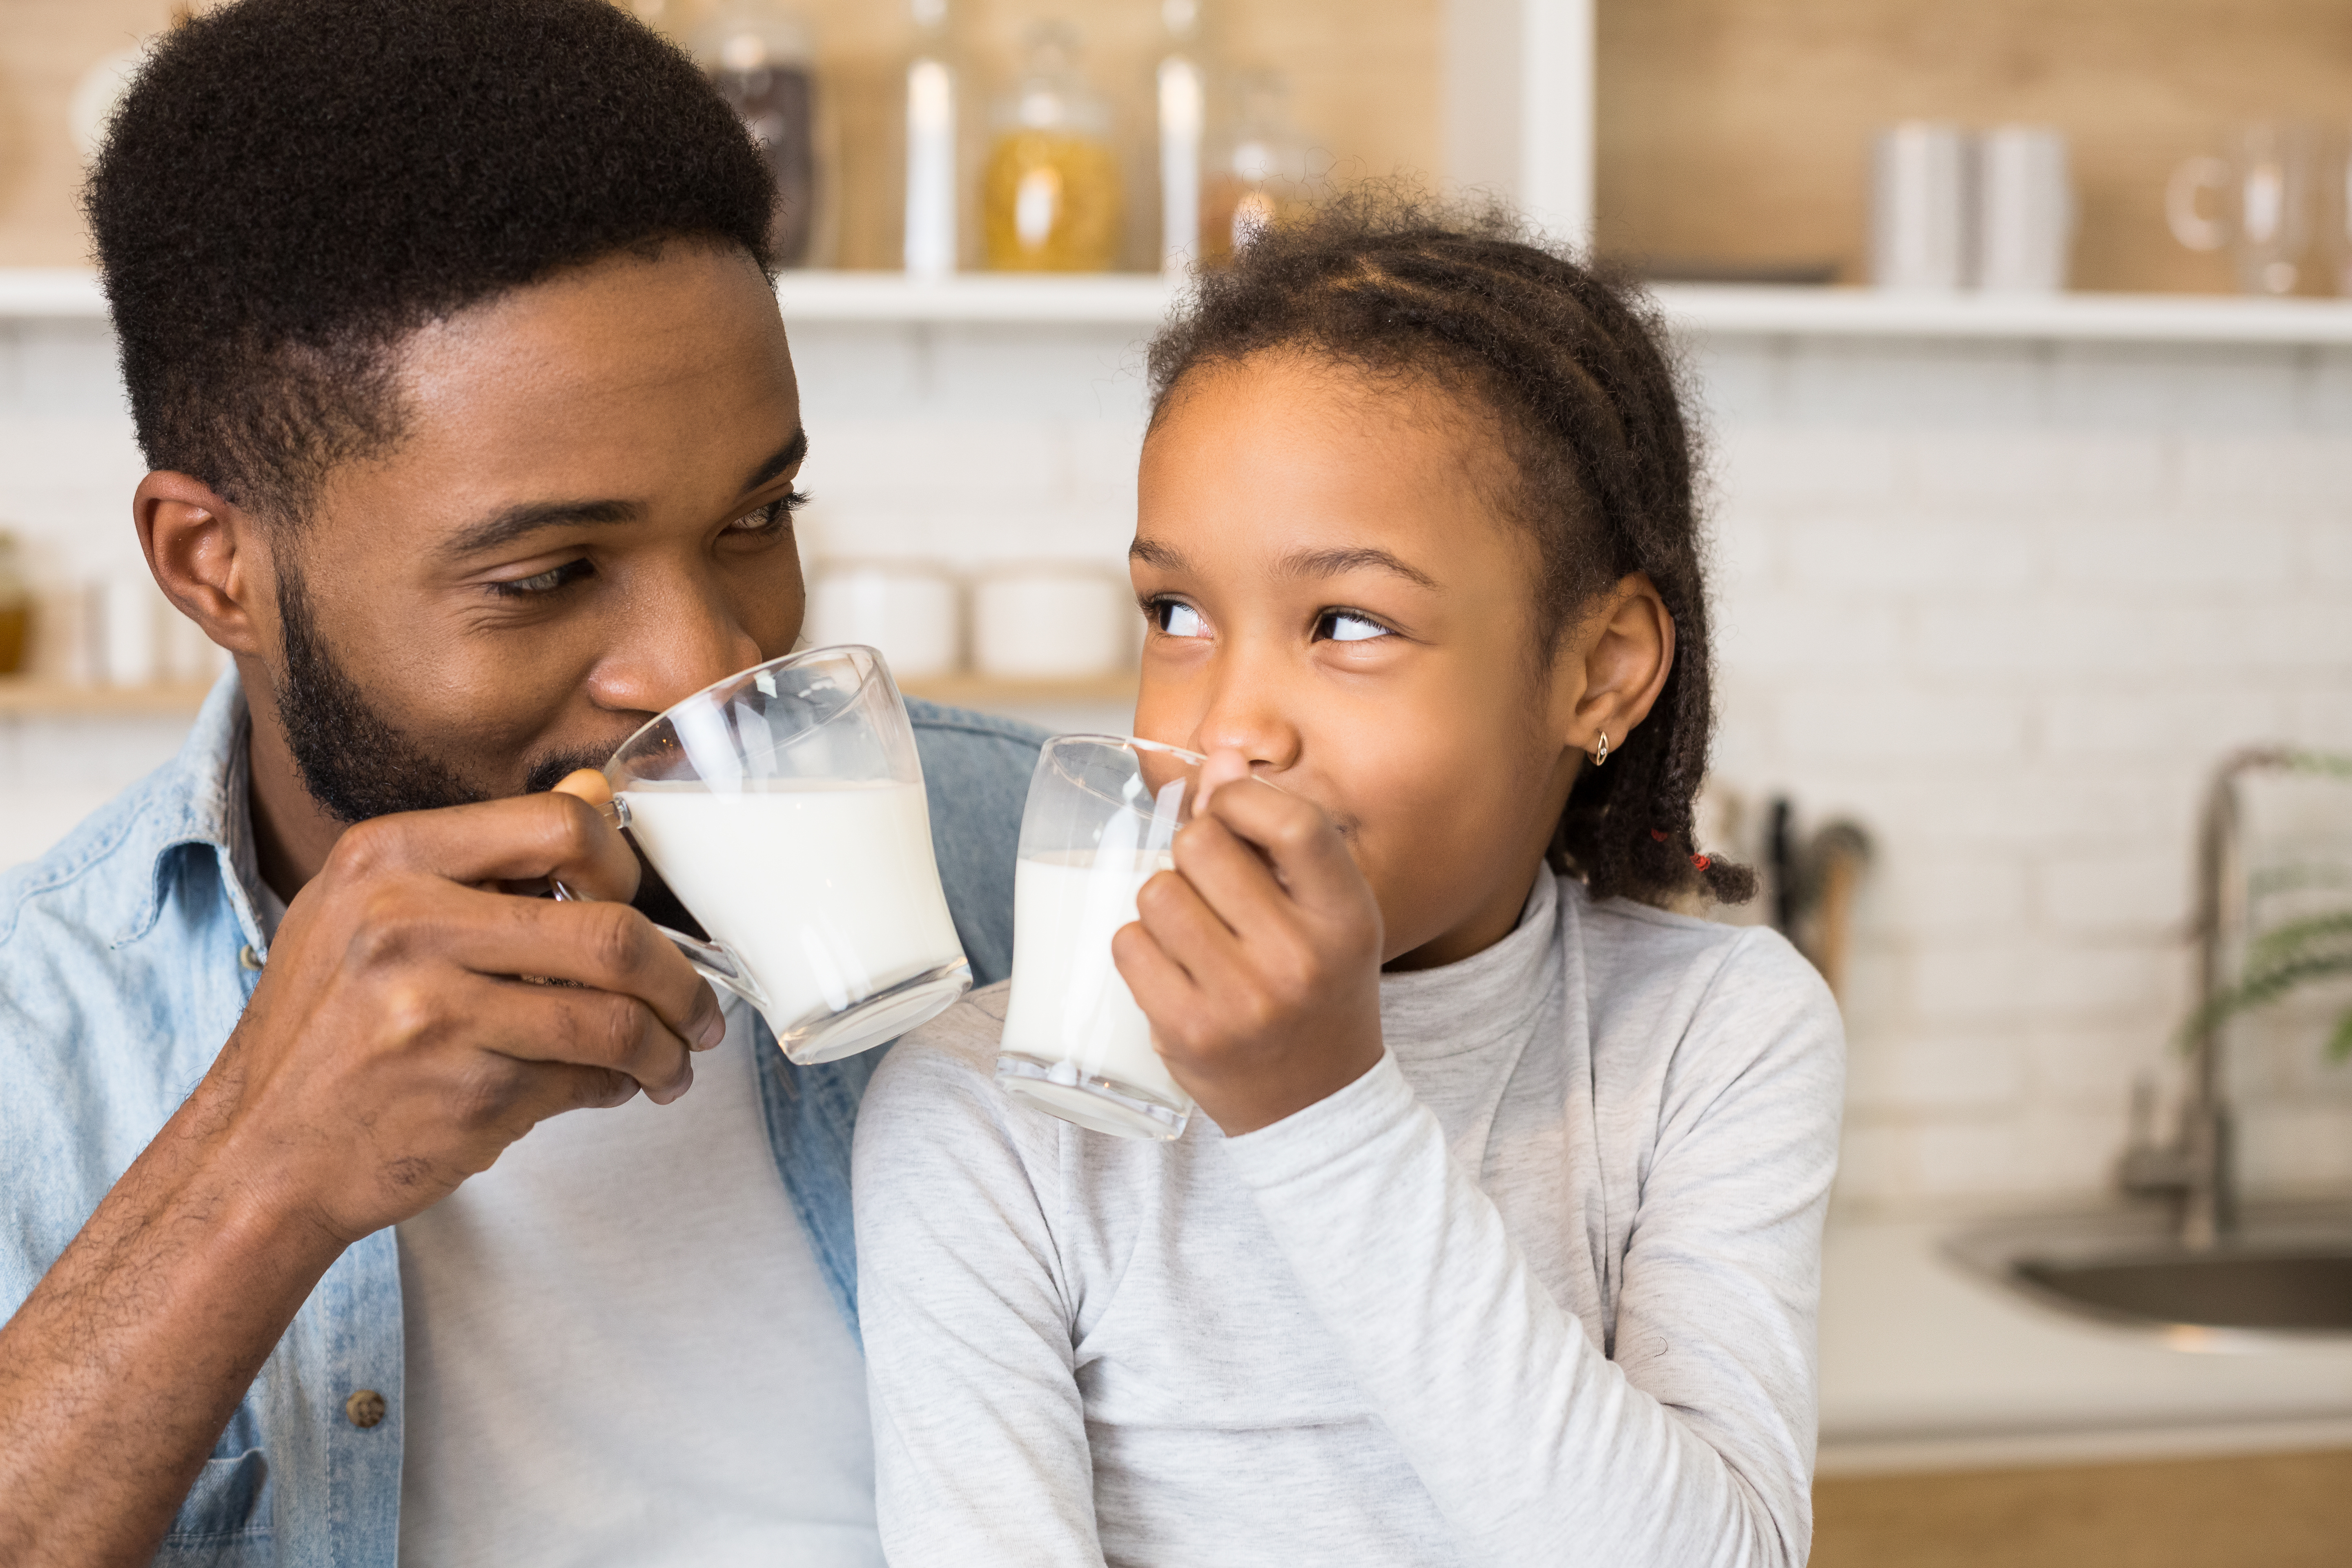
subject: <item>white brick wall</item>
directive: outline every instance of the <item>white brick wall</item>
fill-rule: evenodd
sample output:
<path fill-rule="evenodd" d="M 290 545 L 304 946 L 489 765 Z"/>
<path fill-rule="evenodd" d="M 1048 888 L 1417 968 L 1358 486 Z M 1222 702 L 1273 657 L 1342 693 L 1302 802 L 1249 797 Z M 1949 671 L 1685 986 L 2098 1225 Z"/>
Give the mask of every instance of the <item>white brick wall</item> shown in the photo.
<path fill-rule="evenodd" d="M 1853 1073 L 1842 1201 L 1853 1207 L 1968 1209 L 2084 1198 L 2105 1188 L 2135 1075 L 2178 1081 L 2168 1041 L 2187 993 L 2191 828 L 2206 768 L 2225 749 L 2261 739 L 2352 749 L 2352 351 L 1729 339 L 1689 345 L 1713 428 L 1722 687 L 1718 780 L 1756 801 L 1785 790 L 1810 818 L 1852 814 L 1876 839 L 1849 995 Z M 1142 395 L 1139 334 L 1113 327 L 889 327 L 808 322 L 793 332 L 813 441 L 808 548 L 824 554 L 928 554 L 965 565 L 1037 555 L 1118 561 L 1130 526 Z M 35 535 L 37 567 L 54 582 L 100 574 L 132 562 L 125 500 L 138 474 L 101 329 L 0 324 L 0 514 Z M 2252 1030 L 2236 1067 L 2249 1177 L 2275 1189 L 2352 1183 L 2352 1069 L 2324 1066 L 2310 1029 L 2284 1020 Z M 170 751 L 171 725 L 21 724 L 0 737 L 0 859 L 34 854 L 75 814 Z M 1115 724 L 1118 713 L 1045 714 L 1066 726 Z"/>

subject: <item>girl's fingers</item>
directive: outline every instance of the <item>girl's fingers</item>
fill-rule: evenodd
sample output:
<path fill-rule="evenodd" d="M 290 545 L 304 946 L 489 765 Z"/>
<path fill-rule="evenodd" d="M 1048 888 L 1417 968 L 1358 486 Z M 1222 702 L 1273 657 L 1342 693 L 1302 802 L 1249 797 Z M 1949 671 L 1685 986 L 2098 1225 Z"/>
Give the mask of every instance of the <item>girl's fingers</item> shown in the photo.
<path fill-rule="evenodd" d="M 1214 993 L 1218 981 L 1239 958 L 1239 944 L 1234 934 L 1185 873 L 1161 871 L 1139 889 L 1137 902 L 1140 925 L 1171 960 L 1181 965 L 1196 983 Z"/>
<path fill-rule="evenodd" d="M 1128 924 L 1113 934 L 1112 950 L 1114 963 L 1139 1007 L 1151 1020 L 1176 1019 L 1200 1016 L 1201 993 L 1192 975 L 1168 953 L 1139 921 Z"/>
<path fill-rule="evenodd" d="M 1214 816 L 1199 816 L 1175 837 L 1173 850 L 1176 866 L 1217 917 L 1245 942 L 1287 926 L 1297 916 L 1266 859 Z"/>
<path fill-rule="evenodd" d="M 1353 912 L 1368 896 L 1363 879 L 1335 825 L 1315 804 L 1253 778 L 1220 787 L 1202 809 L 1265 855 L 1293 902 L 1321 914 Z"/>

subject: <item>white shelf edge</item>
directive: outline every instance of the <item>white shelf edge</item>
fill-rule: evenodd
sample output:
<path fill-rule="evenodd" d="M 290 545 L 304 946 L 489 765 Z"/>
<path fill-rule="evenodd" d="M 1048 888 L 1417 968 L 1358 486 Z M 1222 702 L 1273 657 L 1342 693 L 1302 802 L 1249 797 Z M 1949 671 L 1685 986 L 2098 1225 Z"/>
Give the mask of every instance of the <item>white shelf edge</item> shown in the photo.
<path fill-rule="evenodd" d="M 108 310 L 95 273 L 85 268 L 0 268 L 0 320 L 50 319 L 104 320 Z"/>
<path fill-rule="evenodd" d="M 1865 289 L 1666 284 L 1653 290 L 1666 321 L 1677 331 L 1700 335 L 2043 341 L 2088 341 L 2293 346 L 2352 345 L 2352 300 L 2258 300 L 2210 296 L 2070 293 L 2052 296 L 1911 295 Z M 788 327 L 794 323 L 1110 325 L 1149 329 L 1162 320 L 1176 296 L 1173 285 L 1157 275 L 963 275 L 939 282 L 916 282 L 894 272 L 806 272 L 784 273 L 777 289 Z M 0 320 L 104 320 L 106 307 L 93 274 L 78 268 L 0 268 Z"/>
<path fill-rule="evenodd" d="M 1678 331 L 1714 334 L 2182 342 L 2300 345 L 2352 344 L 2352 300 L 2270 300 L 2217 296 L 2095 293 L 2026 295 L 1904 293 L 1864 289 L 1660 284 L 1651 290 L 1669 322 Z"/>
<path fill-rule="evenodd" d="M 893 272 L 803 272 L 782 273 L 776 287 L 788 328 L 796 321 L 898 323 L 1066 323 L 1154 326 L 1166 316 L 1176 293 L 1170 281 L 1157 274 L 1024 275 L 1017 274 L 967 274 L 939 281 L 918 281 Z"/>

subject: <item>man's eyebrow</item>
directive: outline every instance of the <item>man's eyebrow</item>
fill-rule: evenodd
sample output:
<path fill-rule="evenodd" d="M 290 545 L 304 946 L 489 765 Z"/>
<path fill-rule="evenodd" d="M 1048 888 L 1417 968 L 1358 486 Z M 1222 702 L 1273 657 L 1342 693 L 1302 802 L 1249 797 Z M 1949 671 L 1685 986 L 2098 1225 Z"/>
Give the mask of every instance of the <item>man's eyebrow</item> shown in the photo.
<path fill-rule="evenodd" d="M 644 509 L 636 502 L 619 500 L 597 500 L 530 502 L 510 507 L 463 528 L 443 548 L 442 553 L 453 557 L 469 556 L 508 545 L 535 531 L 557 527 L 624 523 L 640 521 Z M 740 494 L 757 490 L 805 459 L 809 441 L 803 426 L 772 455 L 753 469 Z"/>
<path fill-rule="evenodd" d="M 1402 577 L 1430 591 L 1439 591 L 1440 585 L 1435 579 L 1385 550 L 1369 547 L 1294 552 L 1279 560 L 1276 569 L 1283 576 L 1294 579 L 1323 578 L 1367 569 L 1384 571 Z"/>
<path fill-rule="evenodd" d="M 809 446 L 806 431 L 803 426 L 797 429 L 784 445 L 751 472 L 739 493 L 747 494 L 760 489 L 805 460 Z"/>
<path fill-rule="evenodd" d="M 570 525 L 624 523 L 638 521 L 644 513 L 638 503 L 621 500 L 530 502 L 511 506 L 460 529 L 441 549 L 442 555 L 462 558 L 499 548 L 540 531 Z"/>

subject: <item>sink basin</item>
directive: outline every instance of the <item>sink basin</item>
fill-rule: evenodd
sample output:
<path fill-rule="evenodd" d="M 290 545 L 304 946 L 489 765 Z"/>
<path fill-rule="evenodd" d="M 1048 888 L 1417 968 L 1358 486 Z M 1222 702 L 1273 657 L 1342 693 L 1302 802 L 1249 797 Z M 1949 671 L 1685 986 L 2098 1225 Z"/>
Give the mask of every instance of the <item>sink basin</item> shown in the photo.
<path fill-rule="evenodd" d="M 2136 1213 L 2023 1221 L 1956 1237 L 1947 1247 L 1950 1255 L 1975 1271 L 2046 1305 L 2114 1323 L 2155 1330 L 2232 1331 L 2256 1334 L 2352 1335 L 2352 1215 L 2336 1211 L 2295 1210 L 2248 1215 L 2248 1224 L 2213 1250 L 2193 1253 L 2179 1247 L 2158 1216 Z"/>
<path fill-rule="evenodd" d="M 2132 1320 L 2225 1328 L 2352 1332 L 2352 1252 L 2232 1250 L 2204 1254 L 2143 1257 L 2072 1263 L 2023 1258 L 2011 1265 L 2017 1278 L 2068 1303 Z"/>

